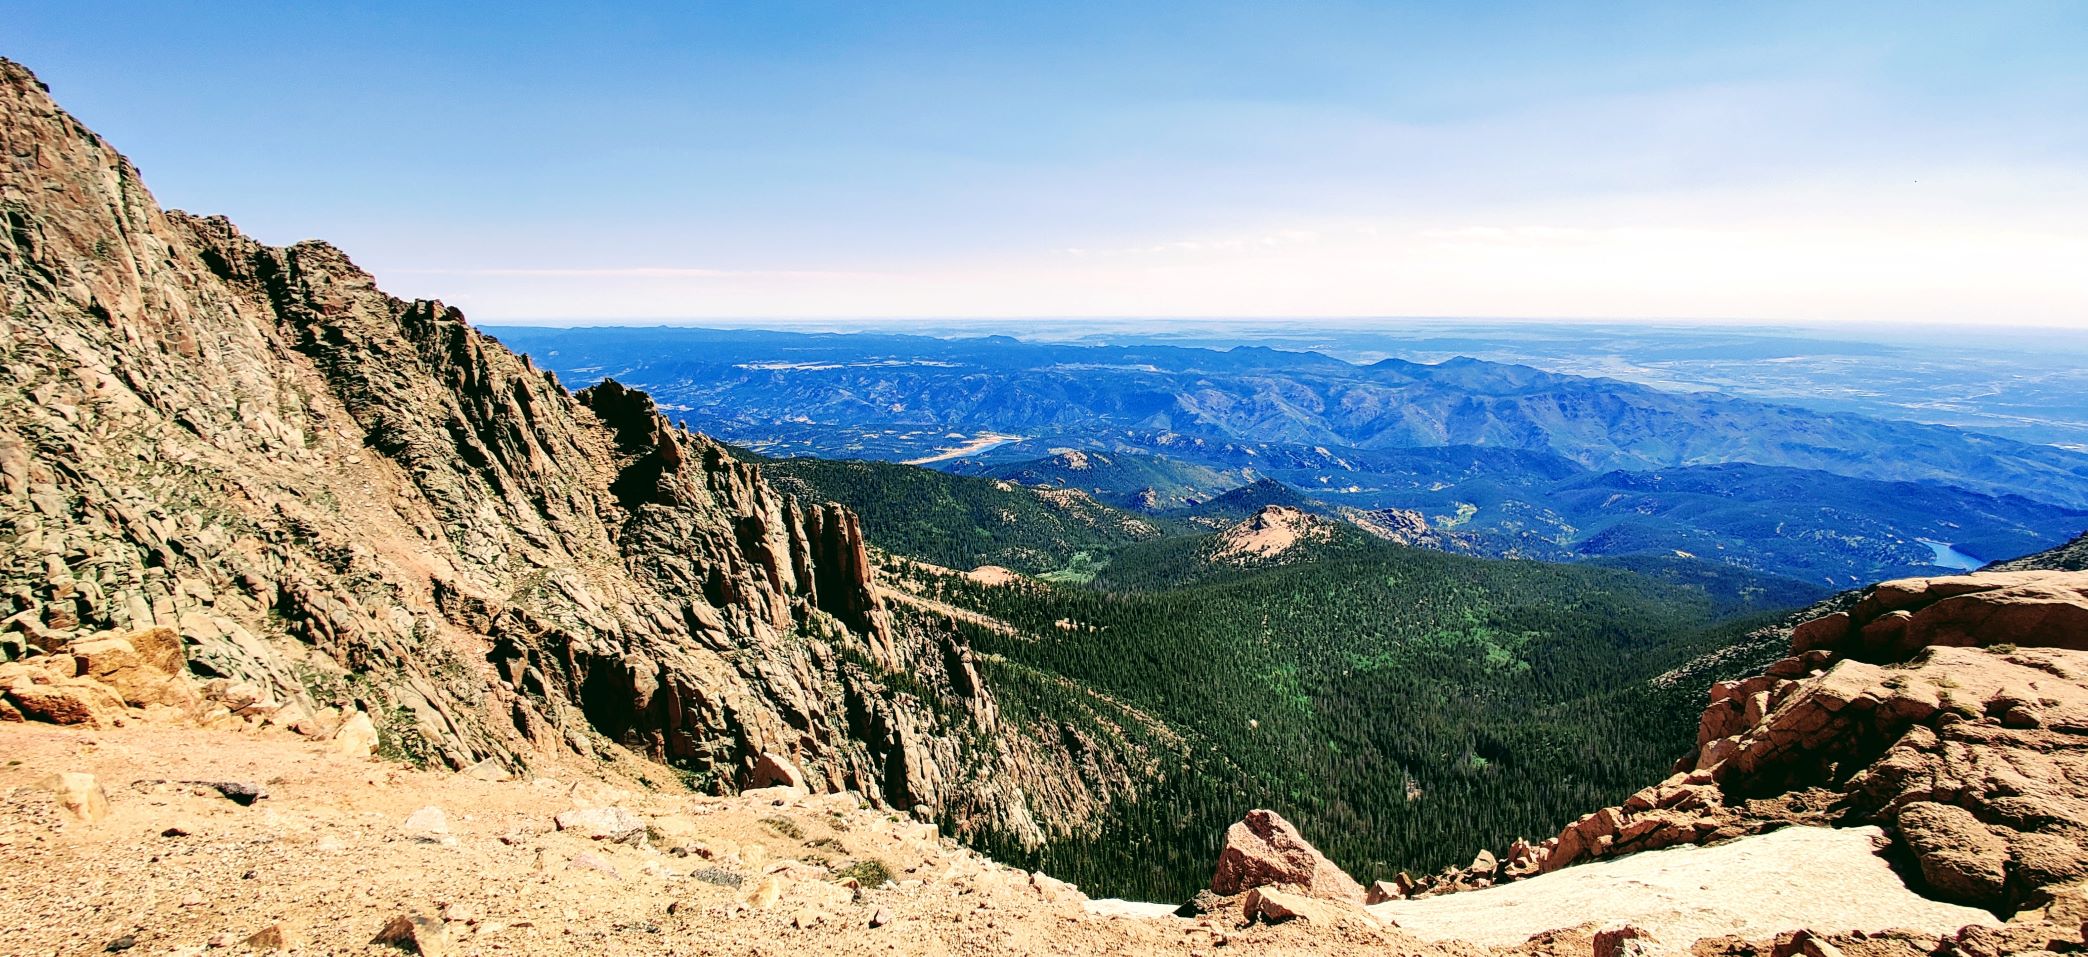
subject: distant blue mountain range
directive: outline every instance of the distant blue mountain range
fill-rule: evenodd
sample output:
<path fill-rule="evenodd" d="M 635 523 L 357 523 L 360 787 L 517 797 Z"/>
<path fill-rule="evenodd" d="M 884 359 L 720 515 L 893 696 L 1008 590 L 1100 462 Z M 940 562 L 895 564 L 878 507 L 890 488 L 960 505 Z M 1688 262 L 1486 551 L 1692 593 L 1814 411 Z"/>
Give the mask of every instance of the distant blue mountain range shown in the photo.
<path fill-rule="evenodd" d="M 492 332 L 577 388 L 608 377 L 645 390 L 692 427 L 769 454 L 930 461 L 938 468 L 1079 488 L 1127 508 L 1172 509 L 1263 477 L 1282 480 L 1330 509 L 1411 508 L 1439 526 L 1470 534 L 1497 554 L 1568 558 L 1680 552 L 1835 585 L 2023 554 L 2060 543 L 2088 526 L 2088 455 L 1942 426 L 1817 411 L 1706 392 L 1669 392 L 1631 383 L 1461 357 L 1430 365 L 1394 359 L 1359 365 L 1316 353 L 1269 348 L 1035 343 L 1004 336 L 965 338 L 662 328 L 504 328 Z M 1110 467 L 1088 480 L 1053 457 L 1065 449 L 1101 453 Z"/>

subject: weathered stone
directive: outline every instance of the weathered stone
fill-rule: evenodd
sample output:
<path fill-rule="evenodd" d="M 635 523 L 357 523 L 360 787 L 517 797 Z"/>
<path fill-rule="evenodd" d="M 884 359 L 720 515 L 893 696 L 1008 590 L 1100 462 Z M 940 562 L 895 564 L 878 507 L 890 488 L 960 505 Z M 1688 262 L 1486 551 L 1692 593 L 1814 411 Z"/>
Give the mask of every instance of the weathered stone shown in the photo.
<path fill-rule="evenodd" d="M 620 872 L 612 863 L 598 855 L 590 852 L 583 852 L 574 856 L 571 861 L 571 866 L 600 873 L 617 880 L 621 880 L 622 876 Z"/>
<path fill-rule="evenodd" d="M 566 811 L 555 816 L 556 829 L 592 839 L 623 843 L 642 843 L 647 837 L 648 828 L 644 819 L 621 807 L 610 807 Z"/>
<path fill-rule="evenodd" d="M 407 835 L 417 840 L 432 842 L 441 842 L 451 837 L 445 813 L 440 807 L 428 806 L 416 810 L 403 822 L 401 829 Z"/>
<path fill-rule="evenodd" d="M 374 755 L 379 743 L 379 736 L 374 724 L 366 713 L 357 711 L 346 719 L 335 732 L 332 740 L 338 752 L 351 758 L 366 759 Z"/>
<path fill-rule="evenodd" d="M 1843 957 L 1843 951 L 1831 942 L 1809 930 L 1802 929 L 1787 935 L 1780 936 L 1771 950 L 1771 957 Z"/>
<path fill-rule="evenodd" d="M 24 675 L 0 685 L 6 702 L 14 712 L 29 720 L 59 724 L 104 727 L 120 722 L 127 712 L 124 701 L 111 690 L 97 682 L 73 678 L 48 679 L 41 675 L 32 677 Z"/>
<path fill-rule="evenodd" d="M 1262 886 L 1287 886 L 1313 897 L 1359 901 L 1364 900 L 1363 888 L 1307 842 L 1290 823 L 1273 811 L 1258 808 L 1228 829 L 1210 888 L 1218 894 L 1229 896 Z"/>
<path fill-rule="evenodd" d="M 1050 901 L 1080 901 L 1086 899 L 1086 895 L 1082 894 L 1076 885 L 1059 880 L 1040 871 L 1030 874 L 1030 886 L 1043 898 Z"/>
<path fill-rule="evenodd" d="M 748 788 L 753 789 L 777 786 L 801 789 L 807 789 L 806 779 L 802 771 L 789 759 L 771 752 L 762 752 L 749 775 Z"/>
<path fill-rule="evenodd" d="M 779 875 L 768 875 L 755 882 L 743 891 L 739 899 L 741 904 L 752 910 L 764 910 L 774 905 L 789 885 L 788 880 Z"/>
<path fill-rule="evenodd" d="M 251 782 L 227 781 L 206 782 L 206 786 L 211 788 L 232 802 L 241 806 L 250 806 L 259 800 L 266 798 L 268 794 L 265 788 Z"/>
<path fill-rule="evenodd" d="M 84 824 L 95 824 L 105 819 L 111 811 L 109 797 L 93 775 L 82 772 L 60 772 L 45 780 L 45 786 L 53 795 L 59 806 L 71 820 Z"/>
<path fill-rule="evenodd" d="M 405 951 L 420 954 L 424 957 L 446 957 L 451 953 L 450 940 L 446 926 L 440 919 L 416 913 L 399 915 L 390 920 L 372 940 L 371 944 L 392 946 Z"/>
<path fill-rule="evenodd" d="M 2008 844 L 1963 808 L 1930 802 L 1917 802 L 1907 805 L 1897 817 L 1901 835 L 1912 850 L 1923 877 L 1937 895 L 1955 901 L 1991 907 L 2001 903 L 2007 882 Z"/>
<path fill-rule="evenodd" d="M 1650 936 L 1638 927 L 1628 925 L 1597 931 L 1592 942 L 1593 957 L 1648 957 L 1657 952 Z"/>
<path fill-rule="evenodd" d="M 1299 919 L 1308 923 L 1332 926 L 1347 915 L 1344 903 L 1287 892 L 1273 887 L 1263 886 L 1250 889 L 1242 900 L 1243 916 L 1246 920 L 1276 924 Z"/>
<path fill-rule="evenodd" d="M 282 923 L 276 923 L 263 928 L 246 937 L 242 942 L 242 946 L 255 951 L 289 950 L 301 946 L 300 938 L 293 929 Z"/>

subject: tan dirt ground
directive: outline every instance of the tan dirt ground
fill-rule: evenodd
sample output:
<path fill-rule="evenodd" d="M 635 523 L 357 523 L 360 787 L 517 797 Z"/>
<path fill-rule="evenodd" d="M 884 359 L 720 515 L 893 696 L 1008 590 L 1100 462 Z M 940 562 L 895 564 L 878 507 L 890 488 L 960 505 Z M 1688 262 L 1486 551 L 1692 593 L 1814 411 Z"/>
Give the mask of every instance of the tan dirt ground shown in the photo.
<path fill-rule="evenodd" d="M 295 954 L 400 954 L 370 940 L 398 914 L 447 915 L 447 953 L 711 955 L 1210 954 L 1221 939 L 1230 953 L 1477 954 L 1477 948 L 1443 948 L 1370 927 L 1237 926 L 1237 920 L 1111 917 L 1085 913 L 1078 898 L 1047 900 L 1020 871 L 994 864 L 889 811 L 864 809 L 848 796 L 718 798 L 617 787 L 578 767 L 569 776 L 500 782 L 345 757 L 289 733 L 136 726 L 96 731 L 35 724 L 0 724 L 0 955 L 95 955 L 130 937 L 129 954 L 235 954 L 248 936 L 278 923 L 289 931 Z M 645 846 L 614 844 L 554 830 L 555 814 L 586 807 L 623 807 L 645 818 L 654 834 Z M 42 781 L 60 770 L 92 773 L 110 797 L 110 816 L 90 825 L 67 819 Z M 888 866 L 895 882 L 854 895 L 827 870 L 874 858 Z M 240 781 L 263 786 L 268 794 L 247 808 L 191 781 Z M 448 835 L 416 835 L 404 822 L 427 806 L 442 809 Z M 741 897 L 771 875 L 786 886 L 774 904 L 746 910 Z M 699 873 L 739 875 L 738 889 L 708 882 Z M 881 909 L 891 922 L 868 926 Z"/>

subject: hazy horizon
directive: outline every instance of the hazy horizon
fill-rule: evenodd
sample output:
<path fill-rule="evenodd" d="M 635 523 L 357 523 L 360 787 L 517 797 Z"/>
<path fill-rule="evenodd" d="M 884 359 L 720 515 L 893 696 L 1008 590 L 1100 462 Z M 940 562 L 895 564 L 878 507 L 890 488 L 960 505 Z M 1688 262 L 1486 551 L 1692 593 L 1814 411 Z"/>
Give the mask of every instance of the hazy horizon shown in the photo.
<path fill-rule="evenodd" d="M 2088 7 L 2056 2 L 1811 5 L 1314 3 L 1172 6 L 1078 3 L 1035 9 L 925 3 L 795 3 L 596 12 L 528 2 L 488 9 L 383 3 L 340 9 L 84 2 L 60 6 L 6 3 L 10 55 L 36 71 L 70 109 L 128 153 L 163 204 L 228 216 L 262 241 L 330 240 L 400 295 L 444 298 L 485 322 L 947 318 L 1471 315 L 1724 323 L 1850 322 L 2088 328 L 2088 60 Z"/>

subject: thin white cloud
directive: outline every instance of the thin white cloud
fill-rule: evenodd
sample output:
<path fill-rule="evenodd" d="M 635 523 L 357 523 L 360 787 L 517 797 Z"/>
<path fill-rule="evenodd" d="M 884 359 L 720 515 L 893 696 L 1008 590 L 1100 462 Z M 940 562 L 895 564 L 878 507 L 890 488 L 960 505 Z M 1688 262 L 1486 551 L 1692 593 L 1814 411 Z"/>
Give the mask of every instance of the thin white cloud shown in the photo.
<path fill-rule="evenodd" d="M 1108 248 L 1068 247 L 1058 250 L 1061 254 L 1078 258 L 1144 256 L 1189 253 L 1221 253 L 1309 245 L 1319 242 L 1323 237 L 1318 230 L 1285 228 L 1262 233 L 1213 238 L 1173 240 L 1142 245 Z"/>
<path fill-rule="evenodd" d="M 569 279 L 851 279 L 872 278 L 882 274 L 871 272 L 822 270 L 747 270 L 689 267 L 616 266 L 612 267 L 486 267 L 404 268 L 384 270 L 390 274 L 419 275 Z"/>

